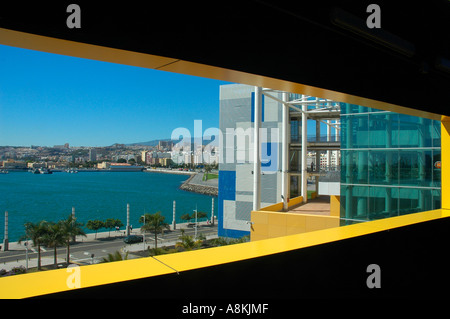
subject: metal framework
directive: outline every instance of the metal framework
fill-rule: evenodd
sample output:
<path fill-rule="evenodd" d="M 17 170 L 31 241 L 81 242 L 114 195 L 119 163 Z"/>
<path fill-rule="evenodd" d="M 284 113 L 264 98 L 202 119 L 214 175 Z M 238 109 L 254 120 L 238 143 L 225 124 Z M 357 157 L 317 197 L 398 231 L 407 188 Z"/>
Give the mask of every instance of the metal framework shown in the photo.
<path fill-rule="evenodd" d="M 289 172 L 289 154 L 291 150 L 295 150 L 301 147 L 301 194 L 303 198 L 303 202 L 307 203 L 307 177 L 314 175 L 316 178 L 316 189 L 318 189 L 319 175 L 308 172 L 307 165 L 307 153 L 308 149 L 316 151 L 316 165 L 320 167 L 320 151 L 327 151 L 327 166 L 330 167 L 331 161 L 330 150 L 339 150 L 340 144 L 337 133 L 340 129 L 340 104 L 336 101 L 303 95 L 297 95 L 295 99 L 289 100 L 290 93 L 266 88 L 255 87 L 255 117 L 254 134 L 255 138 L 254 157 L 254 183 L 253 210 L 258 210 L 260 207 L 261 177 L 261 164 L 259 156 L 260 146 L 259 128 L 261 128 L 262 94 L 282 104 L 282 160 L 281 171 L 282 175 L 281 190 L 284 211 L 287 210 L 289 196 L 290 177 L 299 174 Z M 308 118 L 327 125 L 327 141 L 323 142 L 319 141 L 320 131 L 320 125 L 316 125 L 316 142 L 308 142 L 307 137 L 307 122 Z M 302 137 L 301 143 L 292 143 L 290 136 L 290 123 L 292 119 L 301 119 Z M 335 141 L 331 141 L 331 127 L 336 130 Z M 282 97 L 281 99 L 270 94 L 272 92 L 277 93 L 281 93 Z"/>

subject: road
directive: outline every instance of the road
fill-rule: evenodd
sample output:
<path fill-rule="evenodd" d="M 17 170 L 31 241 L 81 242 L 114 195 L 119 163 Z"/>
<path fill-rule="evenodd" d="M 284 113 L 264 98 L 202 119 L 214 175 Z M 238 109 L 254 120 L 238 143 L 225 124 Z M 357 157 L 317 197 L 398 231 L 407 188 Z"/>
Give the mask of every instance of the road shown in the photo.
<path fill-rule="evenodd" d="M 100 260 L 108 255 L 108 253 L 113 253 L 119 251 L 123 248 L 132 252 L 143 248 L 143 243 L 130 245 L 123 242 L 123 236 L 115 236 L 115 232 L 111 232 L 111 237 L 102 238 L 79 241 L 70 245 L 70 255 L 71 261 L 86 263 L 92 263 L 92 253 L 95 260 Z M 26 259 L 26 250 L 24 248 L 4 252 L 0 252 L 0 270 L 3 263 L 14 262 Z M 178 230 L 165 232 L 164 235 L 158 234 L 158 247 L 176 242 L 181 234 L 181 230 L 177 229 Z M 198 228 L 198 234 L 202 233 L 206 235 L 211 234 L 217 234 L 217 226 L 202 226 Z M 67 252 L 65 247 L 57 248 L 57 257 L 59 263 L 65 261 Z M 46 257 L 53 257 L 54 252 L 53 248 L 41 247 L 41 258 Z M 147 233 L 145 237 L 146 241 L 145 248 L 154 246 L 154 233 Z M 36 259 L 38 255 L 35 248 L 33 252 L 30 248 L 28 254 L 29 259 Z M 194 236 L 195 228 L 185 228 L 185 234 Z M 142 234 L 138 230 L 132 234 Z M 129 259 L 134 257 L 129 255 Z"/>

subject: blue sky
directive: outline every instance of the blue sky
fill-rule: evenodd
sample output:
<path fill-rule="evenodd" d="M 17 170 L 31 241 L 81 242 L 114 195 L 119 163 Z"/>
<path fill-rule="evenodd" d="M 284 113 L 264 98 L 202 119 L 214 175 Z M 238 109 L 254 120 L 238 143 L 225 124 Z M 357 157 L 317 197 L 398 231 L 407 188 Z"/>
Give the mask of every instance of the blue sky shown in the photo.
<path fill-rule="evenodd" d="M 219 127 L 219 86 L 228 82 L 214 80 L 154 70 L 96 61 L 16 48 L 0 45 L 0 145 L 28 146 L 33 145 L 51 146 L 68 143 L 72 146 L 104 146 L 120 143 L 142 142 L 157 139 L 170 138 L 172 130 L 178 127 L 186 127 L 193 133 L 194 119 L 202 119 L 203 130 L 209 127 Z"/>
<path fill-rule="evenodd" d="M 202 130 L 212 127 L 219 128 L 219 86 L 230 82 L 214 80 L 167 72 L 72 57 L 0 45 L 0 145 L 21 146 L 39 145 L 44 146 L 53 146 L 68 143 L 72 146 L 107 146 L 116 143 L 131 143 L 170 138 L 173 130 L 179 127 L 186 127 L 194 136 L 194 120 L 202 120 Z M 313 122 L 308 128 L 308 134 L 314 134 L 315 126 Z M 326 131 L 325 125 L 321 124 L 323 135 Z"/>

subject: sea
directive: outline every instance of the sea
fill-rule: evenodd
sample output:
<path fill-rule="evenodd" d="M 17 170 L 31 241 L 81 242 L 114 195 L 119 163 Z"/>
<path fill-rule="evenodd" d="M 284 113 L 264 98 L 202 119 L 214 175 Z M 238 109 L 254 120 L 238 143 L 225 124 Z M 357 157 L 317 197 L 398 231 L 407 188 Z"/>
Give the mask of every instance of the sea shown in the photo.
<path fill-rule="evenodd" d="M 195 209 L 208 213 L 208 218 L 211 217 L 212 202 L 214 198 L 214 213 L 217 217 L 217 197 L 209 196 L 180 190 L 179 186 L 188 179 L 189 175 L 148 172 L 81 172 L 77 173 L 55 172 L 51 174 L 34 174 L 27 172 L 11 172 L 7 174 L 0 174 L 0 244 L 4 237 L 4 212 L 8 210 L 9 236 L 9 242 L 17 241 L 24 233 L 24 226 L 25 222 L 56 221 L 67 218 L 72 212 L 72 207 L 75 207 L 75 214 L 77 221 L 85 224 L 88 220 L 113 218 L 120 219 L 126 226 L 127 210 L 127 204 L 130 204 L 130 223 L 134 229 L 140 228 L 139 217 L 146 213 L 154 213 L 160 211 L 165 218 L 165 222 L 171 224 L 173 217 L 173 201 L 176 201 L 176 222 L 181 223 L 180 216 L 186 213 L 192 214 Z M 92 232 L 84 228 L 86 233 Z M 120 228 L 125 231 L 125 226 Z"/>

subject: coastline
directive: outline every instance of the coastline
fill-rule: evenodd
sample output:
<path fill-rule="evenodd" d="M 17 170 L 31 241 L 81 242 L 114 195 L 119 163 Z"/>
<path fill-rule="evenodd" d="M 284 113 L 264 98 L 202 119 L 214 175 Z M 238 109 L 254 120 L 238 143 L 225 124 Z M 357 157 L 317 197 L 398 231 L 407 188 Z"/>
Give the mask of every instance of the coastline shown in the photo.
<path fill-rule="evenodd" d="M 149 169 L 143 171 L 145 172 L 164 173 L 184 175 L 190 175 L 188 179 L 182 183 L 182 185 L 178 188 L 185 191 L 197 193 L 210 196 L 218 196 L 218 187 L 214 185 L 210 185 L 206 182 L 199 182 L 203 177 L 204 173 L 200 173 L 191 171 L 181 171 L 177 170 L 159 169 Z M 197 178 L 197 182 L 192 182 L 197 175 L 201 176 L 201 178 Z"/>
<path fill-rule="evenodd" d="M 193 175 L 197 174 L 197 172 L 189 171 L 170 170 L 168 169 L 146 169 L 142 171 L 145 172 L 162 173 L 176 174 L 181 175 Z"/>
<path fill-rule="evenodd" d="M 192 182 L 193 180 L 198 174 L 194 174 L 188 178 L 180 187 L 181 190 L 198 193 L 210 196 L 214 196 L 217 197 L 218 195 L 218 187 L 213 186 L 209 185 L 194 183 Z M 203 173 L 200 174 L 202 178 L 203 177 Z"/>

